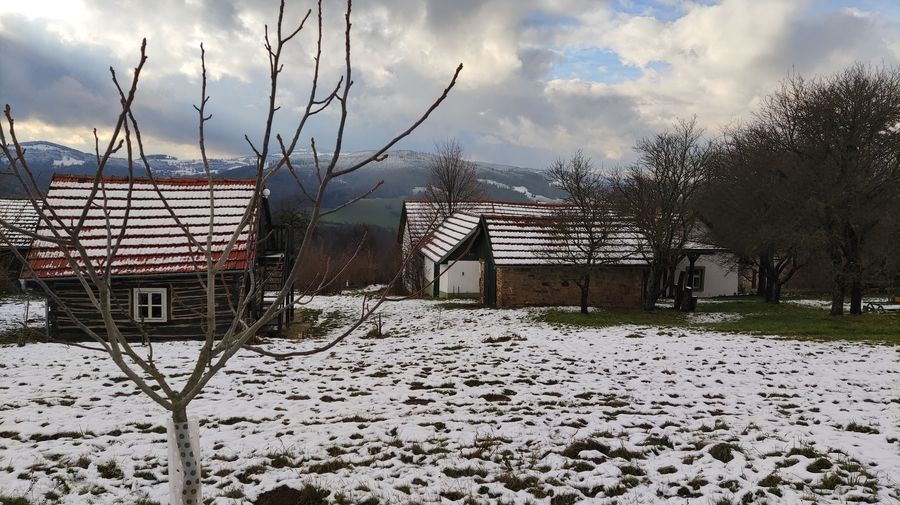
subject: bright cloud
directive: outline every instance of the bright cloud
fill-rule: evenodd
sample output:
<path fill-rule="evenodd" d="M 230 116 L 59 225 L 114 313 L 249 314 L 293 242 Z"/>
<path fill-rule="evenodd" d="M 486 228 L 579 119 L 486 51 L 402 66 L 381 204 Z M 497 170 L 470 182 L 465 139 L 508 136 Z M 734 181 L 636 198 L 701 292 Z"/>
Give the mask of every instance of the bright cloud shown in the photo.
<path fill-rule="evenodd" d="M 466 64 L 459 85 L 443 108 L 402 147 L 430 151 L 435 140 L 456 135 L 473 156 L 489 161 L 539 166 L 580 147 L 606 165 L 629 159 L 634 141 L 670 124 L 675 118 L 694 115 L 711 133 L 743 117 L 789 73 L 832 73 L 856 61 L 893 65 L 900 63 L 900 10 L 892 0 L 787 1 L 783 0 L 660 1 L 526 0 L 379 0 L 354 4 L 353 58 L 355 83 L 346 145 L 351 149 L 370 149 L 404 128 L 440 93 L 459 61 Z M 108 79 L 110 64 L 124 77 L 135 64 L 141 37 L 147 37 L 149 57 L 136 110 L 155 151 L 195 157 L 196 117 L 191 105 L 198 101 L 199 43 L 204 41 L 211 76 L 209 144 L 217 155 L 248 154 L 242 135 L 259 138 L 267 92 L 267 63 L 262 43 L 263 25 L 275 23 L 277 2 L 163 0 L 154 3 L 83 0 L 65 2 L 0 0 L 0 42 L 4 56 L 4 71 L 0 73 L 0 101 L 13 105 L 23 135 L 89 149 L 92 128 L 108 129 L 115 116 L 116 94 Z M 314 45 L 314 23 L 310 23 L 286 53 L 278 130 L 290 135 L 292 119 L 307 97 Z M 322 88 L 335 85 L 342 68 L 343 14 L 336 2 L 326 2 Z M 326 114 L 304 134 L 326 144 L 332 134 L 336 114 Z M 298 22 L 307 9 L 291 1 L 285 17 Z"/>

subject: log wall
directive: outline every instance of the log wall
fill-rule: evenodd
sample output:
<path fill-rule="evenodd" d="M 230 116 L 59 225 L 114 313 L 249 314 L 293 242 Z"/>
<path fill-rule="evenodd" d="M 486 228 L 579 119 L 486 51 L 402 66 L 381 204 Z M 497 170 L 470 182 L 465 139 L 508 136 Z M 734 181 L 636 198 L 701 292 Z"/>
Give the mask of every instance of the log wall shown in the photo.
<path fill-rule="evenodd" d="M 204 339 L 206 332 L 206 294 L 195 275 L 182 276 L 131 278 L 114 278 L 113 293 L 114 317 L 121 332 L 130 340 L 140 340 L 142 335 L 136 323 L 132 321 L 134 288 L 167 288 L 167 322 L 143 322 L 144 331 L 153 339 Z M 80 284 L 74 281 L 55 281 L 49 285 L 81 322 L 102 336 L 106 336 L 103 320 Z M 216 287 L 216 334 L 222 336 L 231 323 L 233 316 L 230 309 L 229 292 L 232 303 L 236 300 L 240 275 L 230 274 L 219 278 Z M 48 324 L 51 335 L 55 338 L 66 340 L 85 340 L 90 339 L 52 299 L 48 299 Z"/>

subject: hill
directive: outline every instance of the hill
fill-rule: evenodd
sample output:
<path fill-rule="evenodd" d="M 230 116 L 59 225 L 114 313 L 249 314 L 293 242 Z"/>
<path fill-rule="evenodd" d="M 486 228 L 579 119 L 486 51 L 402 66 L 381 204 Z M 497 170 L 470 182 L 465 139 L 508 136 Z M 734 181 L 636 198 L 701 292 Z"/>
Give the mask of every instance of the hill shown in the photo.
<path fill-rule="evenodd" d="M 403 199 L 417 197 L 426 184 L 431 154 L 405 150 L 388 151 L 388 158 L 335 181 L 330 188 L 325 207 L 336 207 L 369 189 L 381 180 L 385 183 L 365 203 L 361 202 L 332 216 L 331 222 L 363 222 L 386 225 L 400 213 L 397 203 Z M 549 184 L 543 172 L 535 169 L 480 162 L 476 162 L 478 177 L 486 184 L 489 198 L 508 200 L 554 200 L 562 196 L 560 191 Z M 93 174 L 96 169 L 95 155 L 50 142 L 39 141 L 22 143 L 26 150 L 25 157 L 39 182 L 45 189 L 54 173 Z M 181 160 L 165 154 L 157 154 L 147 157 L 155 175 L 162 177 L 194 177 L 203 175 L 203 166 L 201 160 Z M 273 207 L 298 205 L 301 200 L 301 192 L 293 178 L 287 171 L 282 171 L 269 182 Z M 210 160 L 211 168 L 216 177 L 231 178 L 253 177 L 254 169 L 252 156 Z M 316 183 L 312 157 L 309 153 L 301 152 L 292 157 L 292 162 L 298 169 L 304 184 L 312 188 Z M 21 191 L 13 177 L 1 177 L 0 182 L 0 197 L 19 196 Z M 113 158 L 107 163 L 106 174 L 123 176 L 128 174 L 126 159 Z M 352 152 L 341 155 L 338 167 L 348 166 L 369 156 L 372 152 Z M 320 156 L 320 163 L 330 163 L 330 156 Z M 0 170 L 9 171 L 4 159 L 0 164 Z M 391 211 L 385 205 L 394 206 Z"/>

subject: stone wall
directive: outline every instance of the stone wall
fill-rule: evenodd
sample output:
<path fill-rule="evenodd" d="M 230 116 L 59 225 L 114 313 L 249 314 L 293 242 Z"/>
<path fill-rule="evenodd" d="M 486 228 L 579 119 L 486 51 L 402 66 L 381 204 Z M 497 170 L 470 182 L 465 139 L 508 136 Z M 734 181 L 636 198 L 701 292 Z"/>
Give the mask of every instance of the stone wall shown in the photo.
<path fill-rule="evenodd" d="M 497 308 L 507 308 L 531 306 L 580 305 L 580 290 L 574 281 L 579 275 L 576 267 L 551 265 L 530 267 L 497 267 Z M 588 302 L 591 306 L 609 308 L 641 308 L 641 288 L 644 269 L 632 267 L 601 267 L 592 273 Z"/>

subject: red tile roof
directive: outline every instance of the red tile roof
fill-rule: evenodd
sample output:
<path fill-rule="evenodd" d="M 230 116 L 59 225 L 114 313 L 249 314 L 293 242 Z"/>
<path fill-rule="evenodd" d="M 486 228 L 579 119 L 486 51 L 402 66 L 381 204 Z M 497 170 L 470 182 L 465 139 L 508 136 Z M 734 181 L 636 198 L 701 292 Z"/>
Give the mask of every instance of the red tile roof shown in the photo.
<path fill-rule="evenodd" d="M 160 192 L 179 220 L 172 218 L 149 179 L 135 178 L 129 199 L 127 178 L 104 177 L 78 237 L 94 266 L 99 267 L 105 263 L 111 236 L 113 244 L 124 226 L 125 233 L 119 249 L 112 259 L 112 275 L 135 275 L 189 273 L 206 270 L 205 258 L 190 241 L 178 223 L 180 221 L 200 244 L 205 246 L 211 219 L 213 223 L 212 251 L 214 260 L 218 260 L 252 200 L 255 189 L 255 180 L 219 179 L 213 182 L 214 209 L 211 203 L 209 183 L 206 178 L 157 178 Z M 93 180 L 92 176 L 54 175 L 47 194 L 48 204 L 67 225 L 76 223 L 88 202 Z M 61 248 L 52 242 L 36 240 L 28 256 L 31 267 L 39 278 L 59 278 L 72 277 L 74 273 Z M 252 262 L 255 231 L 245 226 L 225 263 L 224 270 L 245 270 Z M 54 236 L 43 221 L 37 232 L 48 237 Z M 125 216 L 130 200 L 130 209 L 126 223 Z"/>

